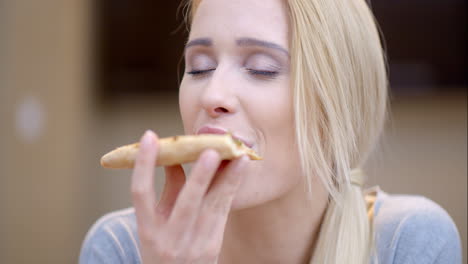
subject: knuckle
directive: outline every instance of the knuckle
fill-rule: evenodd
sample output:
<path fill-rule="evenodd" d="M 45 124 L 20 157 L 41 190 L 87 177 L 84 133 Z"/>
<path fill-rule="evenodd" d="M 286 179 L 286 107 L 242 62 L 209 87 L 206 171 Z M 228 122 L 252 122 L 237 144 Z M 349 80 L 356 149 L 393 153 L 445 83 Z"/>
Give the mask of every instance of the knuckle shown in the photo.
<path fill-rule="evenodd" d="M 191 185 L 193 185 L 193 188 L 200 189 L 204 188 L 208 183 L 208 178 L 205 173 L 201 175 L 193 175 L 191 178 Z"/>
<path fill-rule="evenodd" d="M 180 208 L 179 213 L 178 215 L 179 219 L 188 219 L 193 215 L 196 210 L 192 203 L 188 203 L 190 204 L 184 205 L 184 206 Z"/>
<path fill-rule="evenodd" d="M 166 262 L 171 262 L 177 259 L 177 255 L 175 251 L 169 250 L 156 250 L 161 259 L 162 260 Z"/>
<path fill-rule="evenodd" d="M 200 248 L 195 247 L 187 253 L 187 258 L 186 258 L 189 262 L 202 263 L 215 263 L 218 258 L 219 252 L 216 247 L 208 247 L 204 250 L 196 250 Z"/>
<path fill-rule="evenodd" d="M 188 188 L 184 194 L 184 200 L 186 201 L 190 201 L 190 202 L 198 200 L 202 197 L 202 194 L 196 191 L 197 190 L 190 189 Z"/>
<path fill-rule="evenodd" d="M 156 245 L 156 243 L 155 238 L 153 233 L 148 230 L 144 229 L 140 229 L 138 232 L 139 238 L 141 243 L 145 245 Z"/>
<path fill-rule="evenodd" d="M 139 199 L 140 199 L 150 192 L 152 190 L 147 186 L 142 185 L 134 184 L 136 185 L 132 185 L 131 189 L 131 193 L 133 198 L 138 200 Z"/>
<path fill-rule="evenodd" d="M 203 258 L 210 262 L 213 262 L 217 260 L 219 253 L 219 249 L 218 245 L 211 245 L 210 247 L 209 245 L 205 251 L 204 255 L 206 256 Z"/>
<path fill-rule="evenodd" d="M 207 201 L 207 205 L 209 208 L 210 209 L 215 212 L 223 215 L 228 213 L 229 212 L 231 207 L 231 203 L 229 201 L 228 197 L 217 197 L 217 198 L 210 200 Z"/>
<path fill-rule="evenodd" d="M 162 262 L 173 263 L 175 260 L 184 262 L 187 260 L 184 256 L 180 254 L 180 251 L 173 248 L 165 247 L 166 246 L 162 247 L 155 248 L 155 250 L 160 257 L 161 261 L 162 259 L 164 261 Z"/>
<path fill-rule="evenodd" d="M 187 254 L 187 260 L 192 261 L 196 261 L 200 259 L 201 257 L 200 252 L 198 252 L 194 250 L 190 250 Z"/>

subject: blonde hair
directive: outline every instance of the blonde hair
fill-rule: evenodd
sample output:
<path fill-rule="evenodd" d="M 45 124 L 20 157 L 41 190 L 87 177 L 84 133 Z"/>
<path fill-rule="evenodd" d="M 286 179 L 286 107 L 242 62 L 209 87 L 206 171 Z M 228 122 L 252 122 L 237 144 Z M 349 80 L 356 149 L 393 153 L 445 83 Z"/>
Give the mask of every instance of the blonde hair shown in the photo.
<path fill-rule="evenodd" d="M 303 171 L 307 178 L 309 194 L 313 195 L 311 191 L 312 177 L 319 177 L 330 194 L 329 204 L 321 227 L 311 263 L 346 263 L 355 264 L 368 263 L 374 247 L 372 227 L 368 217 L 363 193 L 360 185 L 351 183 L 350 174 L 353 169 L 362 166 L 378 140 L 382 131 L 386 117 L 387 98 L 387 79 L 385 58 L 381 44 L 377 25 L 371 11 L 364 0 L 335 1 L 331 0 L 288 0 L 291 35 L 290 49 L 291 59 L 291 84 L 293 89 L 296 136 Z M 193 17 L 201 0 L 189 0 L 188 5 L 189 19 Z"/>

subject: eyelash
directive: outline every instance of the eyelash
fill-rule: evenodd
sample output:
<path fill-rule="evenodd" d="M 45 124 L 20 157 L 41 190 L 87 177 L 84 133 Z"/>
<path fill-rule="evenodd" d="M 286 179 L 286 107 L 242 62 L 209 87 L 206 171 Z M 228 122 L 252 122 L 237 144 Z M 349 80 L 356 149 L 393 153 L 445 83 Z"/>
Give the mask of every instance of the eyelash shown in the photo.
<path fill-rule="evenodd" d="M 251 69 L 247 68 L 246 70 L 251 74 L 267 78 L 273 78 L 277 76 L 279 72 L 275 71 L 264 71 Z M 210 69 L 206 70 L 194 70 L 186 73 L 195 76 L 201 76 L 209 73 L 215 70 L 216 69 Z"/>
<path fill-rule="evenodd" d="M 216 69 L 210 69 L 206 70 L 194 70 L 186 73 L 188 74 L 196 76 L 198 75 L 202 75 L 206 74 L 215 70 Z"/>

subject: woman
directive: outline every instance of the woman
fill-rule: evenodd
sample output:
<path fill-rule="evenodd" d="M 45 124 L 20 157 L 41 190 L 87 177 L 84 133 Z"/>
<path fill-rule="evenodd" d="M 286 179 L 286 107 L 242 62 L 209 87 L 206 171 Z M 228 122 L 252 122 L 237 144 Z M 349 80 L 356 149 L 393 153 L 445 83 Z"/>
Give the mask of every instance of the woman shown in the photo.
<path fill-rule="evenodd" d="M 84 242 L 80 258 L 82 263 L 370 263 L 461 263 L 461 249 L 456 227 L 446 212 L 433 202 L 421 197 L 388 195 L 376 188 L 364 195 L 361 189 L 363 178 L 361 167 L 378 139 L 385 119 L 387 100 L 387 83 L 384 59 L 375 22 L 364 0 L 293 0 L 287 1 L 204 0 L 190 2 L 190 34 L 185 50 L 186 73 L 180 86 L 180 109 L 186 134 L 232 132 L 263 157 L 264 161 L 249 161 L 244 157 L 231 162 L 221 162 L 216 151 L 206 150 L 194 165 L 187 179 L 180 165 L 165 168 L 166 182 L 161 200 L 157 202 L 153 187 L 153 162 L 157 156 L 158 138 L 151 130 L 144 134 L 132 178 L 131 190 L 134 208 L 110 214 L 100 219 L 89 232 Z"/>

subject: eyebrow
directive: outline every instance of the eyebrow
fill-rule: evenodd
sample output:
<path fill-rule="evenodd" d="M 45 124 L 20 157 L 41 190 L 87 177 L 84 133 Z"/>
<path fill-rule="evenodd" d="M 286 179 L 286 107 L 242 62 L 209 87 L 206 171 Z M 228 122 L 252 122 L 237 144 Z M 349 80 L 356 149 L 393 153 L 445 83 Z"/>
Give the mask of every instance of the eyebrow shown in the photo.
<path fill-rule="evenodd" d="M 195 39 L 188 42 L 185 47 L 185 50 L 190 47 L 195 46 L 212 46 L 213 44 L 212 40 L 209 38 L 197 38 L 199 39 Z"/>
<path fill-rule="evenodd" d="M 240 38 L 236 40 L 237 45 L 242 46 L 259 46 L 274 49 L 278 50 L 284 53 L 289 57 L 289 53 L 286 49 L 279 45 L 271 42 L 266 41 L 253 38 Z"/>
<path fill-rule="evenodd" d="M 240 38 L 236 40 L 236 44 L 239 46 L 259 46 L 273 49 L 278 50 L 284 53 L 289 57 L 289 53 L 286 49 L 279 45 L 271 42 L 266 41 L 253 38 L 243 37 L 245 38 Z M 186 44 L 184 52 L 190 47 L 195 46 L 203 46 L 208 47 L 213 46 L 213 41 L 209 38 L 199 38 L 190 41 Z"/>

